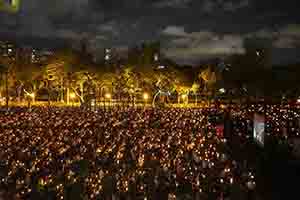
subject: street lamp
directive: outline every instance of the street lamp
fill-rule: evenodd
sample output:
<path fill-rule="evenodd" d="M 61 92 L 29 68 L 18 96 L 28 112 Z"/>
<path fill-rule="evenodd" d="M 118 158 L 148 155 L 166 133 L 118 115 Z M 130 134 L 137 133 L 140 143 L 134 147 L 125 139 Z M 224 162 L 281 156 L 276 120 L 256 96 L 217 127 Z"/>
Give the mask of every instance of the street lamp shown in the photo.
<path fill-rule="evenodd" d="M 106 93 L 105 96 L 106 99 L 111 99 L 111 94 L 110 93 Z"/>
<path fill-rule="evenodd" d="M 181 97 L 183 101 L 184 104 L 188 103 L 187 102 L 188 95 L 186 94 L 182 94 Z"/>
<path fill-rule="evenodd" d="M 74 100 L 76 96 L 75 93 L 70 93 L 70 98 L 72 102 L 72 107 L 74 104 Z"/>
<path fill-rule="evenodd" d="M 27 95 L 29 96 L 33 99 L 32 100 L 35 98 L 35 94 L 34 93 L 31 93 Z"/>
<path fill-rule="evenodd" d="M 110 93 L 106 93 L 105 95 L 105 99 L 106 99 L 110 101 L 111 101 L 111 94 Z M 104 106 L 105 108 L 105 104 L 106 100 L 104 102 Z"/>
<path fill-rule="evenodd" d="M 146 107 L 147 102 L 149 98 L 149 97 L 148 93 L 144 93 L 143 96 L 144 102 Z"/>
<path fill-rule="evenodd" d="M 70 98 L 74 99 L 75 98 L 75 94 L 73 93 L 71 93 L 70 96 Z"/>

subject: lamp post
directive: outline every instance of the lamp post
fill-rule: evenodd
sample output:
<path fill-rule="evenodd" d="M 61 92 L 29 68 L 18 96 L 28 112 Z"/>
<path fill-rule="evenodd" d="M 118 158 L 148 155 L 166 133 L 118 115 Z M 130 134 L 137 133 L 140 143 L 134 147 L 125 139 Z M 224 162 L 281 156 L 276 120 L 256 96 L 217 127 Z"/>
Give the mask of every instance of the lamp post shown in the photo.
<path fill-rule="evenodd" d="M 183 102 L 183 104 L 186 104 L 187 95 L 186 94 L 182 94 L 184 95 L 181 95 Z"/>
<path fill-rule="evenodd" d="M 105 106 L 106 99 L 110 101 L 111 101 L 111 94 L 110 93 L 106 93 L 105 95 L 104 108 Z"/>
<path fill-rule="evenodd" d="M 149 97 L 148 93 L 144 93 L 143 95 L 144 103 L 144 107 L 146 107 L 148 99 L 149 99 Z"/>
<path fill-rule="evenodd" d="M 74 105 L 74 100 L 76 96 L 75 93 L 71 93 L 70 96 L 70 98 L 72 102 L 72 108 Z"/>

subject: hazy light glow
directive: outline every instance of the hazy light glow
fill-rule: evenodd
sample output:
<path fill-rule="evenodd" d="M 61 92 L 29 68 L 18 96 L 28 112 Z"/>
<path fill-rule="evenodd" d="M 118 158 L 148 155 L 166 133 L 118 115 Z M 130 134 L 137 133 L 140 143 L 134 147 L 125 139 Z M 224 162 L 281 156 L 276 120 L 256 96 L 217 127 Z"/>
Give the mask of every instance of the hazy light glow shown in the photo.
<path fill-rule="evenodd" d="M 186 96 L 188 95 L 184 94 L 181 96 L 183 100 L 184 99 L 188 97 Z"/>
<path fill-rule="evenodd" d="M 105 96 L 106 97 L 104 98 L 111 99 L 111 94 L 110 93 L 106 93 Z"/>
<path fill-rule="evenodd" d="M 143 99 L 146 100 L 150 99 L 149 98 L 149 97 L 148 93 L 144 93 L 143 95 Z"/>
<path fill-rule="evenodd" d="M 71 93 L 70 96 L 71 99 L 74 99 L 76 97 L 75 93 Z"/>

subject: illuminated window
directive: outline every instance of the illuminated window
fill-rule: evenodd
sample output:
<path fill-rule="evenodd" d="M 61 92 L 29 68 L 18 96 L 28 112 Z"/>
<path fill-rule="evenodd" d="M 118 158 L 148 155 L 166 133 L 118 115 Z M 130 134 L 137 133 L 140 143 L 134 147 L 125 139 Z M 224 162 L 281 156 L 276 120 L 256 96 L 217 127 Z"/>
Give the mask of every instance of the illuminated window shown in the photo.
<path fill-rule="evenodd" d="M 157 61 L 158 61 L 158 57 L 159 59 L 158 54 L 155 54 L 154 56 L 154 60 Z"/>

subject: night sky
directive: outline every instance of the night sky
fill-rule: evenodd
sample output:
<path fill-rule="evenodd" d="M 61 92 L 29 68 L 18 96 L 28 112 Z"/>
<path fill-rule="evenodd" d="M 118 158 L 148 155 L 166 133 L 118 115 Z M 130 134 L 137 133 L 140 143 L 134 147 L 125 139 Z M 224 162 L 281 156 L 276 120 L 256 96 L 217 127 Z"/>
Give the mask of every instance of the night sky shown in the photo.
<path fill-rule="evenodd" d="M 45 38 L 47 42 L 58 39 L 79 41 L 82 37 L 88 40 L 91 51 L 96 52 L 102 48 L 110 46 L 125 50 L 130 46 L 151 40 L 161 40 L 164 54 L 177 62 L 191 64 L 196 63 L 200 60 L 226 56 L 231 54 L 244 52 L 243 41 L 247 38 L 260 38 L 270 42 L 273 49 L 273 64 L 280 64 L 300 62 L 300 22 L 299 7 L 296 0 L 287 0 L 281 1 L 271 0 L 142 0 L 23 0 L 17 13 L 0 12 L 0 35 L 12 35 L 16 37 Z"/>

